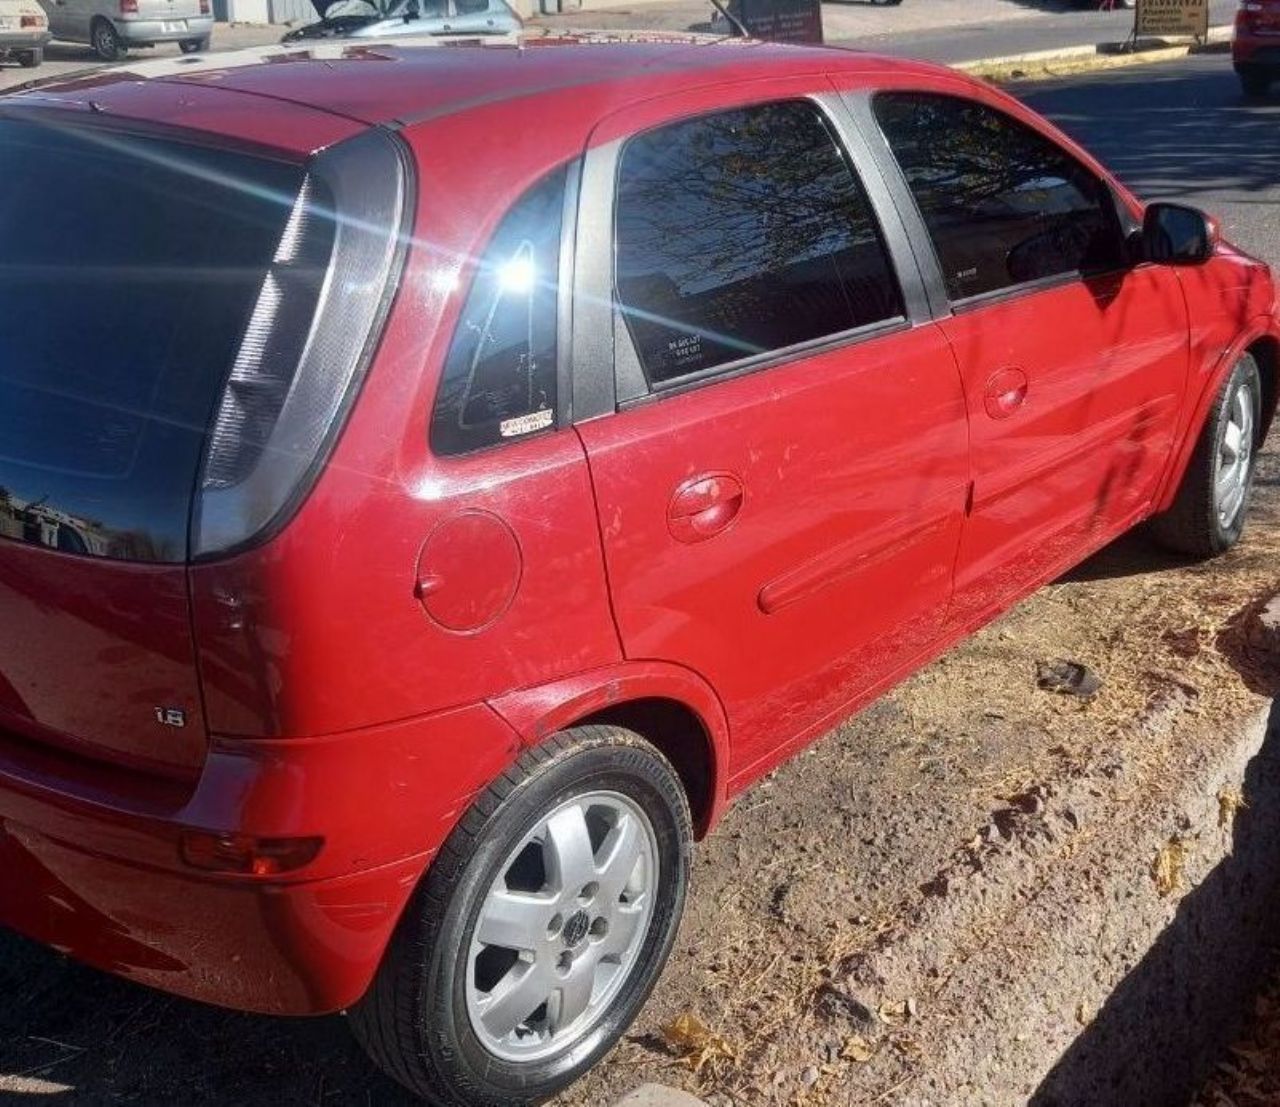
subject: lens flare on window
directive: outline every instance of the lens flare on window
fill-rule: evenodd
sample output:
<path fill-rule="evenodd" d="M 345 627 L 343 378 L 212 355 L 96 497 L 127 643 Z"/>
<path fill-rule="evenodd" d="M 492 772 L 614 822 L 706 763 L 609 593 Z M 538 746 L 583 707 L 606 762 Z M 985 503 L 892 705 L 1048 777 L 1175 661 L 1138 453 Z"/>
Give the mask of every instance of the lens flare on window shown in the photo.
<path fill-rule="evenodd" d="M 536 278 L 536 266 L 530 253 L 523 251 L 499 266 L 498 273 L 499 282 L 503 291 L 520 294 L 528 293 L 533 289 Z"/>

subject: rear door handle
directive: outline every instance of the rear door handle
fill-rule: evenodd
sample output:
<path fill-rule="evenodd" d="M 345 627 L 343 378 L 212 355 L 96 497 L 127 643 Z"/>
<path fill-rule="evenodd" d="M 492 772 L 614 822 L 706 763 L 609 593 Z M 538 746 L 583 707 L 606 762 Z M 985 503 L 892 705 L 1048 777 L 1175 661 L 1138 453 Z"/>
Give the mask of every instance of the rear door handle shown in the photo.
<path fill-rule="evenodd" d="M 668 530 L 673 537 L 684 543 L 695 543 L 712 537 L 726 530 L 739 515 L 745 499 L 745 491 L 740 479 L 727 471 L 699 475 L 684 483 L 674 492 L 667 509 Z"/>
<path fill-rule="evenodd" d="M 987 415 L 994 419 L 1003 419 L 1011 416 L 1024 406 L 1028 398 L 1029 382 L 1025 372 L 1016 368 L 1007 368 L 998 371 L 989 377 L 984 390 L 984 405 Z"/>

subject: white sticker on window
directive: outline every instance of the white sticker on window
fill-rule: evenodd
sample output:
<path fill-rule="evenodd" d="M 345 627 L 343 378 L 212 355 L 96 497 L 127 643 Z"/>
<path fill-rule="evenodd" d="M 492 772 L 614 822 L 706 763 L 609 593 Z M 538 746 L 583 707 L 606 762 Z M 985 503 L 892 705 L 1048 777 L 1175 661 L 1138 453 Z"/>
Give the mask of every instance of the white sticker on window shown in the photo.
<path fill-rule="evenodd" d="M 553 413 L 550 409 L 546 409 L 502 421 L 499 426 L 500 436 L 505 437 L 512 437 L 528 434 L 551 426 L 553 422 Z"/>

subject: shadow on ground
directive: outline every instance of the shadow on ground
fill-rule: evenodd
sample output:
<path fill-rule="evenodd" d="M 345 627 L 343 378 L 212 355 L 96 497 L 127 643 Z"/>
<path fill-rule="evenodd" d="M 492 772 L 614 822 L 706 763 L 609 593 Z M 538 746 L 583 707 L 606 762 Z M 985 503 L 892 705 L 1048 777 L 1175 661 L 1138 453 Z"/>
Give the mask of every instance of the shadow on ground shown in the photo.
<path fill-rule="evenodd" d="M 245 1015 L 178 999 L 87 969 L 8 932 L 0 931 L 0 1089 L 8 1077 L 14 1090 L 0 1090 L 0 1100 L 7 1107 L 48 1102 L 71 1105 L 238 1104 L 244 1105 L 329 1104 L 404 1107 L 418 1103 L 372 1067 L 351 1037 L 342 1017 L 286 1020 Z"/>
<path fill-rule="evenodd" d="M 1029 1102 L 1032 1107 L 1069 1107 L 1141 1104 L 1145 1107 L 1183 1107 L 1198 1088 L 1249 1012 L 1254 995 L 1275 962 L 1280 897 L 1280 703 L 1274 703 L 1266 740 L 1247 768 L 1244 790 L 1247 806 L 1235 815 L 1232 852 L 1205 880 L 1181 900 L 1174 918 L 1156 943 L 1129 972 L 1094 1019 L 1047 1076 Z"/>
<path fill-rule="evenodd" d="M 1244 97 L 1227 57 L 1207 56 L 1194 69 L 1140 66 L 1109 72 L 1103 79 L 1023 86 L 1015 91 L 1035 109 L 1044 112 L 1146 199 L 1212 197 L 1215 208 L 1227 204 L 1274 206 L 1273 188 L 1280 177 L 1280 144 L 1274 140 L 1280 117 L 1280 96 L 1252 99 Z"/>

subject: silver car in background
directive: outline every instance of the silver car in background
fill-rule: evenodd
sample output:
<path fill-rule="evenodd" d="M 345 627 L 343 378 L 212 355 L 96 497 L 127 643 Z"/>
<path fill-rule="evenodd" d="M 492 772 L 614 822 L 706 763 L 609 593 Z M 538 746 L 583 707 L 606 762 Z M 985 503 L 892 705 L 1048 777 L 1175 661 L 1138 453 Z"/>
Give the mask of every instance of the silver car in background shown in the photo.
<path fill-rule="evenodd" d="M 516 33 L 523 26 L 519 16 L 502 0 L 311 0 L 321 20 L 289 31 L 281 40 L 285 43 L 328 38 L 373 38 L 384 39 L 406 35 L 495 35 Z"/>
<path fill-rule="evenodd" d="M 39 0 L 49 19 L 51 35 L 58 40 L 90 44 L 99 57 L 108 61 L 121 60 L 131 47 L 177 42 L 184 54 L 206 49 L 213 29 L 211 0 Z"/>

